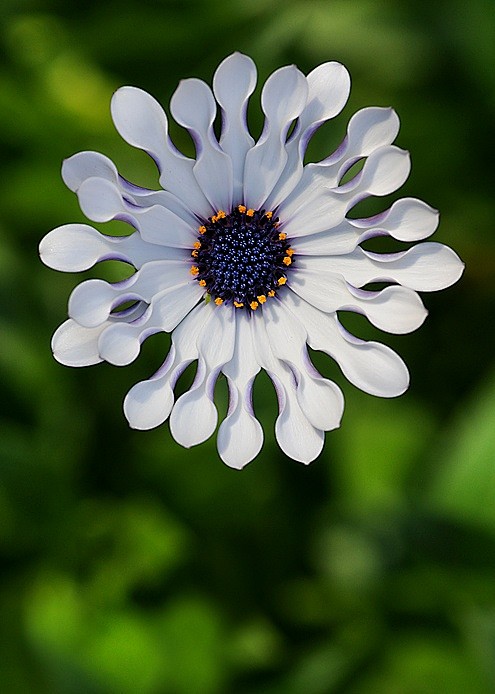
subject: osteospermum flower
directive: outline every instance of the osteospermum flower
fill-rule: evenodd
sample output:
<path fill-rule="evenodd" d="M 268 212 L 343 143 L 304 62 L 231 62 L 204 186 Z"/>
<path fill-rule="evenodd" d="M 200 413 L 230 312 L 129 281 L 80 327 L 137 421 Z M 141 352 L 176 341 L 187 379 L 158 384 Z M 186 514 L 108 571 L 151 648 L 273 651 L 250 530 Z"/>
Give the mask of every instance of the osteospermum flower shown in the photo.
<path fill-rule="evenodd" d="M 303 164 L 309 139 L 321 124 L 341 113 L 350 92 L 350 79 L 345 67 L 333 61 L 321 65 L 306 76 L 293 65 L 276 70 L 265 83 L 260 100 L 266 123 L 256 144 L 246 123 L 247 104 L 257 82 L 253 60 L 236 52 L 222 62 L 214 74 L 213 91 L 198 78 L 181 81 L 169 104 L 173 118 L 190 133 L 196 148 L 196 159 L 185 158 L 170 141 L 166 114 L 152 96 L 135 87 L 123 87 L 114 94 L 111 107 L 114 124 L 126 142 L 150 154 L 158 167 L 161 190 L 148 190 L 126 181 L 107 157 L 95 152 L 81 152 L 64 161 L 62 173 L 66 185 L 77 194 L 83 213 L 95 223 L 118 219 L 132 226 L 133 234 L 120 237 L 103 235 L 86 224 L 68 224 L 51 231 L 40 244 L 41 259 L 50 267 L 69 272 L 86 270 L 99 261 L 111 259 L 130 264 L 137 270 L 129 279 L 113 284 L 95 278 L 80 283 L 69 298 L 69 319 L 56 330 L 52 343 L 55 359 L 69 366 L 87 366 L 104 360 L 116 365 L 127 365 L 138 356 L 141 344 L 151 333 L 172 332 L 170 351 L 158 372 L 131 388 L 124 401 L 124 412 L 132 428 L 152 429 L 170 417 L 170 430 L 176 441 L 187 447 L 201 443 L 214 433 L 218 419 L 213 387 L 222 373 L 229 385 L 229 409 L 218 430 L 217 445 L 223 462 L 240 469 L 260 452 L 264 434 L 253 410 L 251 392 L 257 373 L 264 368 L 274 384 L 280 407 L 274 430 L 280 447 L 289 456 L 306 464 L 319 456 L 326 432 L 339 426 L 343 410 L 341 389 L 315 371 L 307 347 L 330 354 L 354 386 L 380 397 L 396 397 L 408 388 L 408 370 L 399 356 L 383 344 L 359 340 L 342 328 L 338 311 L 360 312 L 376 327 L 394 334 L 414 331 L 425 319 L 426 311 L 417 291 L 435 291 L 449 286 L 461 276 L 463 265 L 452 249 L 437 243 L 421 243 L 396 253 L 380 254 L 364 250 L 360 244 L 371 237 L 388 236 L 407 243 L 426 238 L 437 228 L 438 212 L 416 198 L 402 198 L 378 215 L 365 219 L 349 216 L 354 206 L 368 196 L 387 196 L 403 184 L 410 171 L 409 153 L 392 144 L 399 130 L 399 119 L 391 108 L 363 108 L 351 118 L 344 141 L 333 154 L 316 163 Z M 181 373 L 193 360 L 198 362 L 192 387 L 175 401 L 173 388 Z M 343 184 L 342 177 L 360 160 L 365 160 L 360 172 Z M 223 118 L 219 140 L 214 132 L 218 103 Z M 374 281 L 387 284 L 377 292 L 365 288 Z"/>

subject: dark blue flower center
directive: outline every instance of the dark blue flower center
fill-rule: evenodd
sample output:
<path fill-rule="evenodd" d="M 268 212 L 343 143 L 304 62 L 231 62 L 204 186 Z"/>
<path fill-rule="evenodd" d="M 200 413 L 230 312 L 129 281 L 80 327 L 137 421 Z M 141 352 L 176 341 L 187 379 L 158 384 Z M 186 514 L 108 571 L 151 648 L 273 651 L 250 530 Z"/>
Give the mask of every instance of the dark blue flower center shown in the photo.
<path fill-rule="evenodd" d="M 254 311 L 269 298 L 275 296 L 277 289 L 287 281 L 286 272 L 293 262 L 293 252 L 285 233 L 279 231 L 278 218 L 273 218 L 273 214 L 264 210 L 253 210 L 239 204 L 231 213 L 220 211 L 198 228 L 200 233 L 193 252 L 193 262 L 191 272 L 217 304 L 231 303 L 237 308 L 246 308 Z"/>

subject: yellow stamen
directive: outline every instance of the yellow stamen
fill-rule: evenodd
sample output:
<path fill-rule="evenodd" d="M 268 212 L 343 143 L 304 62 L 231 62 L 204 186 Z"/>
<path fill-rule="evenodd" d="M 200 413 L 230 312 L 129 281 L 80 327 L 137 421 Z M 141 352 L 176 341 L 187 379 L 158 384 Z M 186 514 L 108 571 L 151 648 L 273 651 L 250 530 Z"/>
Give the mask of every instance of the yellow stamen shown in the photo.
<path fill-rule="evenodd" d="M 258 306 L 258 302 L 257 301 L 253 301 L 250 303 L 250 307 L 252 310 L 256 310 Z"/>
<path fill-rule="evenodd" d="M 206 227 L 203 225 L 199 227 L 198 230 L 200 234 L 204 234 L 206 231 Z"/>
<path fill-rule="evenodd" d="M 262 304 L 266 302 L 266 300 L 267 300 L 265 295 L 259 295 L 261 296 L 257 296 L 257 299 L 260 304 Z"/>
<path fill-rule="evenodd" d="M 292 263 L 292 259 L 288 256 L 285 256 L 282 262 L 287 266 L 288 266 Z"/>
<path fill-rule="evenodd" d="M 205 287 L 206 285 L 206 281 L 204 279 L 200 279 L 202 280 L 199 280 L 199 284 L 201 287 Z"/>
<path fill-rule="evenodd" d="M 275 292 L 274 290 L 270 290 L 268 293 L 268 296 L 271 297 L 275 296 Z"/>
<path fill-rule="evenodd" d="M 287 281 L 286 277 L 283 277 L 283 276 L 278 279 L 278 285 L 284 285 Z"/>
<path fill-rule="evenodd" d="M 198 257 L 198 252 L 197 250 L 193 250 L 191 253 L 191 256 L 194 257 Z"/>
<path fill-rule="evenodd" d="M 279 240 L 285 240 L 287 238 L 287 234 L 283 232 L 282 232 L 280 233 L 279 234 Z"/>
<path fill-rule="evenodd" d="M 286 250 L 286 255 L 291 256 L 295 253 L 294 249 L 290 248 Z"/>
<path fill-rule="evenodd" d="M 222 219 L 226 217 L 226 215 L 225 211 L 221 210 L 219 210 L 216 215 L 217 219 Z"/>
<path fill-rule="evenodd" d="M 271 219 L 273 215 L 273 212 L 271 211 L 269 211 L 265 213 L 265 217 L 269 219 Z"/>
<path fill-rule="evenodd" d="M 190 270 L 190 274 L 194 275 L 192 276 L 197 276 L 199 273 L 199 268 L 196 266 L 192 266 Z"/>
<path fill-rule="evenodd" d="M 196 241 L 194 244 L 194 248 L 196 249 L 200 249 L 201 247 L 201 243 L 200 241 Z"/>
<path fill-rule="evenodd" d="M 217 216 L 215 215 L 211 217 L 211 221 L 212 223 L 216 223 L 217 221 Z"/>
<path fill-rule="evenodd" d="M 223 299 L 219 297 L 218 296 L 215 300 L 215 304 L 218 306 L 221 306 L 219 305 L 223 304 Z"/>
<path fill-rule="evenodd" d="M 244 304 L 243 303 L 234 301 L 234 305 L 236 308 L 240 308 L 244 306 Z"/>
<path fill-rule="evenodd" d="M 255 210 L 253 209 L 248 209 L 246 213 L 247 216 L 252 217 L 254 216 Z"/>
<path fill-rule="evenodd" d="M 242 214 L 244 214 L 246 211 L 246 206 L 242 205 L 238 205 L 238 211 Z"/>

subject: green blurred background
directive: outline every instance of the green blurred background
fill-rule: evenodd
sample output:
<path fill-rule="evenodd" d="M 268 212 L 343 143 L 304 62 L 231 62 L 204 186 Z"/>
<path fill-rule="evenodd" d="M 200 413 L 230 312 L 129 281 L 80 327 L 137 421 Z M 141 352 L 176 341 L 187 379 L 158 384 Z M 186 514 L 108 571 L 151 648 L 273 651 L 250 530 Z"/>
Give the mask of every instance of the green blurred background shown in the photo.
<path fill-rule="evenodd" d="M 3 299 L 0 322 L 0 691 L 9 694 L 256 694 L 438 694 L 486 694 L 495 691 L 495 361 L 493 345 L 493 276 L 495 267 L 493 133 L 495 110 L 495 3 L 491 0 L 388 1 L 384 0 L 212 0 L 112 1 L 2 0 L 0 42 L 0 280 Z M 345 113 L 319 132 L 311 154 L 321 159 L 340 141 L 351 113 L 367 105 L 394 106 L 403 120 L 398 144 L 412 152 L 413 172 L 400 194 L 421 197 L 443 212 L 436 239 L 453 246 L 468 265 L 460 284 L 437 295 L 423 296 L 431 316 L 418 334 L 379 337 L 403 355 L 413 375 L 410 391 L 398 400 L 378 400 L 347 384 L 331 360 L 316 358 L 319 367 L 343 387 L 347 403 L 342 428 L 328 436 L 323 454 L 308 468 L 284 458 L 273 439 L 276 400 L 265 377 L 256 385 L 255 404 L 267 436 L 263 452 L 242 474 L 226 468 L 217 457 L 214 439 L 188 452 L 174 443 L 166 426 L 151 432 L 129 431 L 120 404 L 130 385 L 152 374 L 163 358 L 167 337 L 151 337 L 137 362 L 123 370 L 105 364 L 77 371 L 54 363 L 49 347 L 52 331 L 65 319 L 68 293 L 81 278 L 51 271 L 39 263 L 36 246 L 48 229 L 83 219 L 74 196 L 64 186 L 59 175 L 62 158 L 87 148 L 110 155 L 129 179 L 152 185 L 156 179 L 151 162 L 121 141 L 110 121 L 109 102 L 115 88 L 128 83 L 147 89 L 166 106 L 180 78 L 197 75 L 209 81 L 218 62 L 235 49 L 256 59 L 261 83 L 275 67 L 294 62 L 306 72 L 327 59 L 344 62 L 351 72 L 354 87 Z M 191 142 L 177 127 L 171 131 L 179 145 L 192 154 Z M 352 326 L 365 339 L 379 335 L 361 321 Z M 258 92 L 251 108 L 253 131 L 259 133 Z M 109 263 L 104 276 L 117 277 L 118 270 Z M 226 404 L 224 386 L 219 387 L 219 406 Z"/>

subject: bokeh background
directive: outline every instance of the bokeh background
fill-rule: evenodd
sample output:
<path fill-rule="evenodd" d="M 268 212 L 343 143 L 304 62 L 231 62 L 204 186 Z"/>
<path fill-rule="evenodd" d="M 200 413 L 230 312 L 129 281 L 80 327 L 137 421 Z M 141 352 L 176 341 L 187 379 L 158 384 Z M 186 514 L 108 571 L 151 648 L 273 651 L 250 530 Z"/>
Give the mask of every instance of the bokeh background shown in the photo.
<path fill-rule="evenodd" d="M 487 694 L 495 691 L 495 365 L 493 329 L 495 255 L 493 149 L 495 106 L 495 3 L 491 0 L 406 0 L 394 4 L 385 0 L 118 0 L 2 0 L 0 43 L 0 381 L 0 691 L 10 694 L 341 694 Z M 400 194 L 421 197 L 443 212 L 436 239 L 453 246 L 468 265 L 463 279 L 453 288 L 423 297 L 431 315 L 418 334 L 379 337 L 403 355 L 413 375 L 410 391 L 398 400 L 378 400 L 347 384 L 331 360 L 314 357 L 324 372 L 343 387 L 347 403 L 342 428 L 328 436 L 323 454 L 308 468 L 285 458 L 274 442 L 275 399 L 267 378 L 259 378 L 254 400 L 267 437 L 262 454 L 241 473 L 226 468 L 217 457 L 214 440 L 186 452 L 173 442 L 166 425 L 150 433 L 129 430 L 120 408 L 129 386 L 153 373 L 163 358 L 167 337 L 150 338 L 137 362 L 122 370 L 105 364 L 77 371 L 53 362 L 49 344 L 54 329 L 65 319 L 68 293 L 81 278 L 51 271 L 39 263 L 36 246 L 47 231 L 63 223 L 83 221 L 74 196 L 64 186 L 59 175 L 62 158 L 87 148 L 107 153 L 129 179 L 153 186 L 157 179 L 151 162 L 121 141 L 110 121 L 109 102 L 115 88 L 128 83 L 150 90 L 166 107 L 179 79 L 193 75 L 210 81 L 217 63 L 235 49 L 256 59 L 261 83 L 276 67 L 293 62 L 306 72 L 327 59 L 343 61 L 352 73 L 353 91 L 344 113 L 319 132 L 310 153 L 321 159 L 341 140 L 351 113 L 367 105 L 394 106 L 403 121 L 398 144 L 412 152 L 413 172 Z M 253 133 L 260 133 L 259 88 L 250 108 Z M 188 137 L 177 127 L 171 131 L 178 144 L 192 154 Z M 362 321 L 351 325 L 365 339 L 379 336 Z M 104 276 L 117 279 L 119 270 L 107 263 Z M 226 405 L 223 385 L 218 392 L 220 408 Z M 375 210 L 386 208 L 391 200 L 379 200 Z M 118 224 L 99 229 L 118 234 Z"/>

